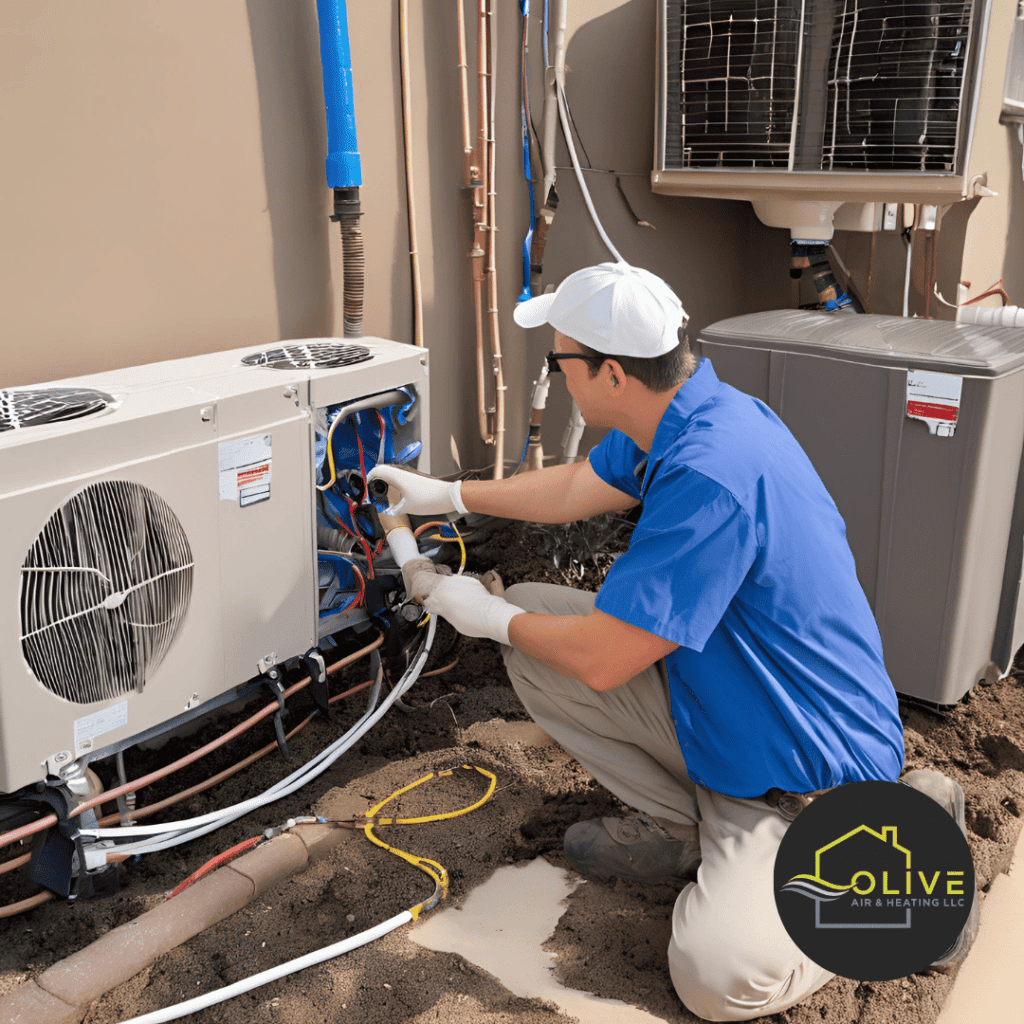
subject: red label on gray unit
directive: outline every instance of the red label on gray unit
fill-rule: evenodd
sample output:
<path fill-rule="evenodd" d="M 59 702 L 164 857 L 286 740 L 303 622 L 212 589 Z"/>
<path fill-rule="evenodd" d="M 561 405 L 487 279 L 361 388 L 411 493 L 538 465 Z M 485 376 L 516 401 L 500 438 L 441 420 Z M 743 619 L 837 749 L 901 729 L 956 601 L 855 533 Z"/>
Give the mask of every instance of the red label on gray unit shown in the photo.
<path fill-rule="evenodd" d="M 907 401 L 907 415 L 952 421 L 957 421 L 958 411 L 956 406 L 915 401 Z"/>

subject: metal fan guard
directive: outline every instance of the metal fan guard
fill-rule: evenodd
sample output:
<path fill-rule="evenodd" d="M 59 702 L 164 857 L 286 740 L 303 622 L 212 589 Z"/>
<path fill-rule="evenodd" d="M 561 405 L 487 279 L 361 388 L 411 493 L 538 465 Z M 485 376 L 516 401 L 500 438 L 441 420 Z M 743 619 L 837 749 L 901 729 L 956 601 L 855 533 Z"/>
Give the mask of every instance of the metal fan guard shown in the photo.
<path fill-rule="evenodd" d="M 116 403 L 114 397 L 102 391 L 86 388 L 45 388 L 41 389 L 0 389 L 0 431 L 10 430 L 81 418 L 101 411 Z"/>
<path fill-rule="evenodd" d="M 354 364 L 372 359 L 372 353 L 365 346 L 339 342 L 317 342 L 289 345 L 248 355 L 241 360 L 244 365 L 264 365 L 279 369 L 308 368 L 331 368 Z"/>
<path fill-rule="evenodd" d="M 141 691 L 152 672 L 159 666 L 185 621 L 191 595 L 194 564 L 188 541 L 181 524 L 165 500 L 151 490 L 135 482 L 114 480 L 94 483 L 73 495 L 49 518 L 29 550 L 22 568 L 20 595 L 22 651 L 32 673 L 48 690 L 69 701 L 86 704 Z"/>

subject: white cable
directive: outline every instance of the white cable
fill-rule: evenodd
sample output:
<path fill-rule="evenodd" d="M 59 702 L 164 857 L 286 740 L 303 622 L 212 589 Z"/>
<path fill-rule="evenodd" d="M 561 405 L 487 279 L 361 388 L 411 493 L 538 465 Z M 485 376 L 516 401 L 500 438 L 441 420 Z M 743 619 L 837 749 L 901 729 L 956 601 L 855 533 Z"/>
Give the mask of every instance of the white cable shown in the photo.
<path fill-rule="evenodd" d="M 907 317 L 909 309 L 909 295 L 911 275 L 913 240 L 913 235 L 911 232 L 908 236 L 904 292 L 903 301 L 903 317 Z"/>
<path fill-rule="evenodd" d="M 586 185 L 576 152 L 566 110 L 566 101 L 562 84 L 556 80 L 559 115 L 565 139 L 572 163 L 587 207 L 600 236 L 608 249 L 619 263 L 627 263 L 613 245 L 600 222 Z"/>
<path fill-rule="evenodd" d="M 413 919 L 411 912 L 406 910 L 376 926 L 349 938 L 292 960 L 216 990 L 164 1009 L 155 1011 L 126 1020 L 122 1024 L 163 1024 L 220 1003 L 251 990 L 309 967 L 344 954 L 371 942 L 395 930 Z"/>
<path fill-rule="evenodd" d="M 129 836 L 159 836 L 162 840 L 119 845 L 114 848 L 118 854 L 156 852 L 188 841 L 292 793 L 320 775 L 377 723 L 396 700 L 409 690 L 416 680 L 429 654 L 436 629 L 436 620 L 433 616 L 428 622 L 426 639 L 418 655 L 380 707 L 373 711 L 373 703 L 363 717 L 342 736 L 312 758 L 309 762 L 256 797 L 205 815 L 161 825 L 135 826 L 107 829 L 82 829 L 80 835 L 97 838 L 115 838 Z"/>

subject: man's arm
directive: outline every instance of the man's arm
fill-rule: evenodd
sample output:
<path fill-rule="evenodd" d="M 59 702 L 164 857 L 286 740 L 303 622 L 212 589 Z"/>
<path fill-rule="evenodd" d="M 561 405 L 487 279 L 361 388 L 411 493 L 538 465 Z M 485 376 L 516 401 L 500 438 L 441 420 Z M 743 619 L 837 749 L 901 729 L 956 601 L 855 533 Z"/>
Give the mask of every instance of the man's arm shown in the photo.
<path fill-rule="evenodd" d="M 469 511 L 505 518 L 544 523 L 567 523 L 607 512 L 624 511 L 636 506 L 637 500 L 607 483 L 596 474 L 587 459 L 573 464 L 551 466 L 503 480 L 467 480 L 462 482 L 461 499 Z"/>
<path fill-rule="evenodd" d="M 571 678 L 575 678 L 596 691 L 608 690 L 621 685 L 676 649 L 680 645 L 595 609 L 587 615 L 551 615 L 525 612 L 514 616 L 508 624 L 508 635 L 511 645 Z"/>

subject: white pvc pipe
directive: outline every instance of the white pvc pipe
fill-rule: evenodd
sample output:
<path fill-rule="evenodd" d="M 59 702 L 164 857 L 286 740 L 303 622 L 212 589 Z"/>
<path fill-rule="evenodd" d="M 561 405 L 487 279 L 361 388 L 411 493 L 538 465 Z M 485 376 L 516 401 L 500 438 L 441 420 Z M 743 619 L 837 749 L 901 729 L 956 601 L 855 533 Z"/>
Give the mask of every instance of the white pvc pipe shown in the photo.
<path fill-rule="evenodd" d="M 399 914 L 359 934 L 292 960 L 216 990 L 164 1009 L 131 1018 L 121 1024 L 163 1024 L 218 1004 L 241 994 L 309 967 L 344 954 L 378 939 L 413 920 L 411 912 L 406 910 Z"/>
<path fill-rule="evenodd" d="M 1001 307 L 962 306 L 957 309 L 957 322 L 1008 327 L 1024 328 L 1024 307 L 1008 305 Z"/>
<path fill-rule="evenodd" d="M 908 244 L 906 258 L 905 280 L 903 302 L 903 317 L 907 317 L 909 313 L 909 295 L 911 274 L 913 243 L 913 234 L 911 233 L 908 239 Z"/>

